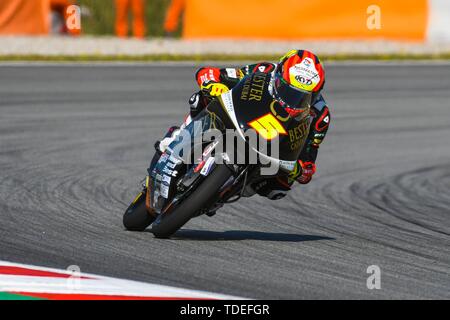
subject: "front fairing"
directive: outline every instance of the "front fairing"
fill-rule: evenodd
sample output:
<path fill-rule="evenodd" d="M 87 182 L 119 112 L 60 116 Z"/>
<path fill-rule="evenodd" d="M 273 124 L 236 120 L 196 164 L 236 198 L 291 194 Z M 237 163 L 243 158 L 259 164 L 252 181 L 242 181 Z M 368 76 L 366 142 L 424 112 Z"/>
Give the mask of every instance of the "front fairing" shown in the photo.
<path fill-rule="evenodd" d="M 173 202 L 174 197 L 179 196 L 180 186 L 179 182 L 183 182 L 192 184 L 199 174 L 194 171 L 195 167 L 201 162 L 205 145 L 203 138 L 204 133 L 212 129 L 217 129 L 220 133 L 225 127 L 215 115 L 205 110 L 201 113 L 185 128 L 180 133 L 177 137 L 167 148 L 155 165 L 150 174 L 152 183 L 151 186 L 151 192 L 152 206 L 156 212 L 160 213 L 164 211 L 169 204 Z"/>

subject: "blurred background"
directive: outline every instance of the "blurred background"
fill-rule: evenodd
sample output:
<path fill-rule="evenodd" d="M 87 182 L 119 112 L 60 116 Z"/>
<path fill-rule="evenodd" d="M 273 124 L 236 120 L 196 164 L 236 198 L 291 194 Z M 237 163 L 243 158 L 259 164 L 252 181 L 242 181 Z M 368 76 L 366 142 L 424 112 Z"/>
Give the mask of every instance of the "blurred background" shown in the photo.
<path fill-rule="evenodd" d="M 422 40 L 426 38 L 429 27 L 442 26 L 441 37 L 446 32 L 444 23 L 450 16 L 445 16 L 450 5 L 444 0 L 414 0 L 410 1 L 366 0 L 350 0 L 343 2 L 328 0 L 303 1 L 299 0 L 215 0 L 209 1 L 195 0 L 81 0 L 2 0 L 0 4 L 0 34 L 35 34 L 64 33 L 68 31 L 64 24 L 70 5 L 79 5 L 83 19 L 82 32 L 91 35 L 112 35 L 125 36 L 132 34 L 137 37 L 173 36 L 196 37 L 215 37 L 300 38 L 322 37 L 337 38 L 379 37 L 408 40 Z"/>
<path fill-rule="evenodd" d="M 0 55 L 27 54 L 120 54 L 124 55 L 151 54 L 193 54 L 225 52 L 231 54 L 276 54 L 302 42 L 320 54 L 349 53 L 446 54 L 450 53 L 450 0 L 348 0 L 342 3 L 331 0 L 209 0 L 1 0 L 0 5 L 0 40 L 5 48 L 0 51 Z M 47 40 L 47 51 L 42 49 L 42 41 L 38 45 L 30 36 L 48 36 L 63 35 L 82 38 L 98 37 L 110 40 L 97 43 L 92 42 L 79 49 L 73 48 L 66 38 L 62 47 L 56 48 L 62 40 Z M 112 38 L 120 39 L 147 40 L 147 44 L 138 44 L 125 50 L 117 49 L 119 42 L 110 42 Z M 264 42 L 290 42 L 286 45 L 265 47 L 262 43 L 238 47 L 225 41 L 239 41 L 244 42 L 249 40 Z M 197 47 L 191 48 L 183 41 L 178 47 L 172 43 L 167 47 L 160 43 L 148 44 L 156 39 L 164 41 L 182 39 Z M 27 42 L 32 49 L 24 50 L 25 42 L 11 42 L 11 36 L 27 37 Z M 222 44 L 198 46 L 198 41 L 222 41 Z M 310 42 L 321 42 L 314 45 Z"/>
<path fill-rule="evenodd" d="M 123 23 L 131 24 L 129 30 L 133 35 L 133 23 L 138 23 L 138 28 L 145 28 L 145 32 L 136 29 L 138 36 L 164 36 L 168 32 L 179 37 L 181 33 L 181 25 L 179 21 L 183 10 L 184 0 L 78 0 L 1 0 L 0 5 L 0 34 L 7 35 L 44 34 L 58 34 L 70 33 L 65 26 L 66 11 L 70 5 L 77 5 L 81 8 L 82 24 L 82 33 L 89 35 L 114 35 L 117 31 L 122 36 L 125 30 Z M 171 5 L 171 12 L 167 11 Z"/>

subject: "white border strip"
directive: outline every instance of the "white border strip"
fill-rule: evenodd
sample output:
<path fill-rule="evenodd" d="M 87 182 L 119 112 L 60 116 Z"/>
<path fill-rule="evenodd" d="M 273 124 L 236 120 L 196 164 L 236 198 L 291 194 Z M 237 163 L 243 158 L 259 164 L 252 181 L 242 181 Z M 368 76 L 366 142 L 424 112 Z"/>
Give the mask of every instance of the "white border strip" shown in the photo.
<path fill-rule="evenodd" d="M 72 277 L 66 278 L 14 275 L 10 275 L 0 274 L 0 292 L 7 292 L 12 293 L 19 292 L 60 294 L 89 295 L 107 295 L 133 297 L 179 298 L 211 299 L 226 300 L 240 300 L 245 298 L 202 291 L 193 290 L 161 285 L 140 282 L 114 278 L 82 273 L 75 276 L 70 271 L 0 261 L 0 266 L 17 267 L 34 270 L 51 272 L 69 275 Z M 80 279 L 80 277 L 87 277 L 91 279 Z"/>

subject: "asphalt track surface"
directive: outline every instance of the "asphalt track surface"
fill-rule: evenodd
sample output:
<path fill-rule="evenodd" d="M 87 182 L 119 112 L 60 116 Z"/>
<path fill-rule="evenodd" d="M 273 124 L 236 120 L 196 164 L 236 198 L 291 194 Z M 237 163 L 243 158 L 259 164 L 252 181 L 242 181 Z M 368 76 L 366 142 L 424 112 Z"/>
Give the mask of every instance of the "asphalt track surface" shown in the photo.
<path fill-rule="evenodd" d="M 122 225 L 122 214 L 138 191 L 153 150 L 153 144 L 169 126 L 180 122 L 187 110 L 186 102 L 194 88 L 194 66 L 64 66 L 1 66 L 0 74 L 0 260 L 62 268 L 76 264 L 85 272 L 254 298 L 285 299 L 405 299 L 450 298 L 450 65 L 332 65 L 327 67 L 328 77 L 325 94 L 332 112 L 331 129 L 319 152 L 317 176 L 308 186 L 299 186 L 283 201 L 270 201 L 257 196 L 225 207 L 214 217 L 201 217 L 191 221 L 171 240 L 157 240 L 148 232 L 126 232 Z M 367 267 L 377 265 L 381 270 L 381 290 L 367 290 Z"/>

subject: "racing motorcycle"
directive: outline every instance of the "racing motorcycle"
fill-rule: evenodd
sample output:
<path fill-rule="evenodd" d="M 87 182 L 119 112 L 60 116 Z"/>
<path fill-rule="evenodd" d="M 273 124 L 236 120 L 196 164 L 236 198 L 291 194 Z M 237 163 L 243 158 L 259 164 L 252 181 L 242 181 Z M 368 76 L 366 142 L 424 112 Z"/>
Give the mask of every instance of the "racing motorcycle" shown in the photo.
<path fill-rule="evenodd" d="M 151 225 L 151 232 L 158 238 L 169 238 L 192 218 L 204 215 L 213 216 L 223 205 L 237 201 L 246 194 L 247 186 L 270 177 L 262 172 L 271 166 L 278 168 L 271 176 L 288 175 L 294 168 L 309 131 L 309 110 L 296 117 L 292 117 L 271 95 L 267 89 L 271 86 L 270 75 L 259 71 L 243 78 L 233 89 L 212 100 L 204 110 L 183 130 L 190 139 L 176 139 L 167 147 L 149 173 L 143 189 L 126 210 L 122 220 L 126 229 L 134 231 L 142 231 Z M 222 134 L 221 139 L 211 140 L 198 139 L 198 136 L 212 129 L 217 130 Z M 265 149 L 246 138 L 246 133 L 251 130 L 256 133 L 259 141 L 264 141 L 268 144 Z M 231 129 L 238 133 L 236 135 L 246 147 L 244 151 L 225 134 Z M 189 161 L 194 159 L 195 147 L 201 147 L 201 157 L 195 161 Z M 272 156 L 271 145 L 275 145 L 275 140 L 277 145 L 277 157 Z M 223 152 L 224 144 L 234 146 L 231 152 Z M 249 161 L 252 152 L 258 156 L 256 161 Z M 235 161 L 240 152 L 244 161 Z M 186 151 L 192 154 L 181 154 Z M 146 208 L 152 208 L 151 212 Z"/>

